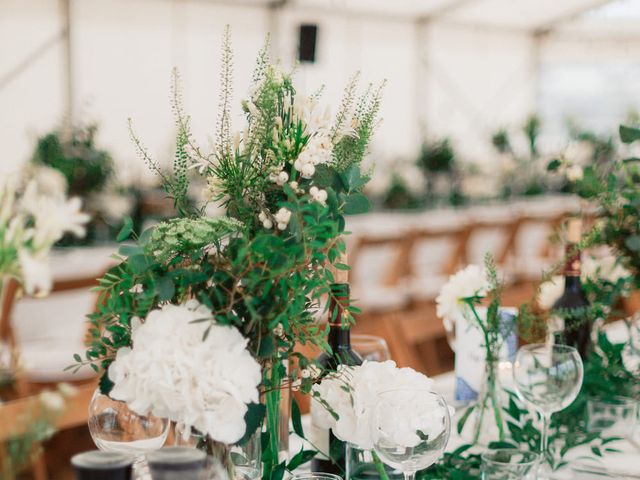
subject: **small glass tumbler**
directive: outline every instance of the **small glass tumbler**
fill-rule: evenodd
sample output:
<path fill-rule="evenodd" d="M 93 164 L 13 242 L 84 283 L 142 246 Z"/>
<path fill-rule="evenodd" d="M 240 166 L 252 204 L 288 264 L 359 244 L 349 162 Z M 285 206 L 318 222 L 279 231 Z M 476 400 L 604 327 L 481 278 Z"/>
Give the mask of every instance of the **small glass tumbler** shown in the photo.
<path fill-rule="evenodd" d="M 291 478 L 291 480 L 343 480 L 339 475 L 329 473 L 309 472 L 304 473 L 294 474 Z"/>
<path fill-rule="evenodd" d="M 383 362 L 391 359 L 389 348 L 385 339 L 377 336 L 364 334 L 351 334 L 351 347 L 363 360 Z"/>
<path fill-rule="evenodd" d="M 182 480 L 204 480 L 206 475 L 206 452 L 188 447 L 166 447 L 155 451 L 147 453 L 146 457 L 153 480 L 170 480 L 178 478 Z"/>
<path fill-rule="evenodd" d="M 618 396 L 610 399 L 589 399 L 587 403 L 588 419 L 588 430 L 592 432 L 603 432 L 610 436 L 630 437 L 633 433 L 637 418 L 637 414 L 638 404 L 636 400 L 631 398 Z"/>
<path fill-rule="evenodd" d="M 515 449 L 497 449 L 484 452 L 481 456 L 481 464 L 482 480 L 535 480 L 537 477 L 537 472 L 540 456 L 539 454 L 532 452 L 522 451 Z"/>
<path fill-rule="evenodd" d="M 75 472 L 75 476 L 76 480 L 130 480 L 132 473 L 132 466 L 135 459 L 131 456 L 123 453 L 94 450 L 78 454 L 72 457 L 71 462 Z"/>

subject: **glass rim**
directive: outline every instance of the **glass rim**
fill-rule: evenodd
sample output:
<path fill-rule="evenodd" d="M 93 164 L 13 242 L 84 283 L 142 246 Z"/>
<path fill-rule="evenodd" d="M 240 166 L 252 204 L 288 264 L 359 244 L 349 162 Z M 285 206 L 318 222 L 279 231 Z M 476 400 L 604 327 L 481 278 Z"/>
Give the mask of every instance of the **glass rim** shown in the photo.
<path fill-rule="evenodd" d="M 297 480 L 309 480 L 313 479 L 326 480 L 342 480 L 342 477 L 336 474 L 321 472 L 305 472 L 303 473 L 294 474 L 290 479 Z"/>
<path fill-rule="evenodd" d="M 100 450 L 91 450 L 76 454 L 71 459 L 72 466 L 83 469 L 104 470 L 123 468 L 133 465 L 135 458 L 128 454 L 124 453 Z"/>
<path fill-rule="evenodd" d="M 499 465 L 526 466 L 535 464 L 540 461 L 541 456 L 539 453 L 530 451 L 522 450 L 515 448 L 500 448 L 502 449 L 487 450 L 481 453 L 481 460 L 484 462 Z M 499 452 L 516 454 L 520 454 L 524 456 L 529 456 L 531 460 L 514 463 L 507 461 L 499 461 L 488 457 L 488 455 L 499 453 Z"/>
<path fill-rule="evenodd" d="M 540 349 L 557 350 L 574 353 L 572 352 L 578 353 L 577 348 L 567 345 L 559 344 L 535 343 L 519 346 L 518 352 L 525 350 L 528 351 L 534 351 Z"/>

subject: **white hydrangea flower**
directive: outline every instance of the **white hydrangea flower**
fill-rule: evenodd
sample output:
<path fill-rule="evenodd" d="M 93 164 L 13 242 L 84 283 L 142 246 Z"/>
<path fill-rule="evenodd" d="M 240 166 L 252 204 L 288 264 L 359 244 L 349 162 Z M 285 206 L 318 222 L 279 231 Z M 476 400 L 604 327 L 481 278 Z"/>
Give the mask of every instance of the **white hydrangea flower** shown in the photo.
<path fill-rule="evenodd" d="M 363 450 L 372 450 L 376 438 L 378 395 L 385 391 L 396 389 L 418 389 L 431 390 L 434 382 L 424 375 L 410 368 L 397 368 L 394 361 L 376 362 L 365 361 L 361 366 L 351 367 L 341 366 L 337 374 L 326 378 L 313 387 L 313 391 L 318 393 L 337 415 L 337 420 L 327 409 L 314 405 L 312 413 L 314 423 L 322 428 L 331 428 L 337 438 L 356 445 Z M 416 408 L 415 399 L 410 395 L 398 394 L 396 408 L 389 412 L 387 433 L 393 434 L 400 443 L 407 446 L 415 446 L 419 441 L 415 431 L 430 432 L 442 417 L 438 409 L 438 404 L 434 402 L 433 409 L 425 409 L 424 401 L 420 401 L 420 408 Z M 396 418 L 397 413 L 413 411 L 411 428 L 407 428 L 407 418 Z M 420 409 L 420 415 L 414 414 Z"/>
<path fill-rule="evenodd" d="M 132 325 L 132 347 L 119 349 L 116 358 L 109 368 L 108 374 L 114 386 L 110 394 L 113 399 L 124 401 L 135 412 L 142 415 L 152 414 L 156 416 L 191 426 L 219 441 L 228 444 L 236 443 L 244 434 L 246 429 L 244 417 L 250 403 L 257 403 L 259 399 L 259 386 L 262 377 L 260 365 L 251 355 L 247 348 L 247 339 L 234 327 L 195 321 L 211 319 L 213 314 L 203 305 L 193 300 L 181 305 L 166 305 L 149 313 L 144 323 Z M 202 339 L 207 328 L 211 328 L 207 338 Z"/>
<path fill-rule="evenodd" d="M 452 328 L 451 324 L 460 312 L 464 310 L 465 304 L 464 299 L 472 297 L 485 297 L 489 288 L 489 282 L 485 271 L 481 267 L 472 264 L 452 275 L 447 282 L 441 289 L 439 294 L 436 299 L 437 307 L 437 314 L 443 321 L 448 328 Z"/>

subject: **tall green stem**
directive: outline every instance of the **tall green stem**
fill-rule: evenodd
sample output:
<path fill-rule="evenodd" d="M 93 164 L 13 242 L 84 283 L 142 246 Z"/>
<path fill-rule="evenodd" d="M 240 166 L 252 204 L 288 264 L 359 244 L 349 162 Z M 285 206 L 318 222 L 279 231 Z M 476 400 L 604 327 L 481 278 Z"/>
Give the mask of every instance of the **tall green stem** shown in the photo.
<path fill-rule="evenodd" d="M 493 411 L 495 421 L 498 428 L 500 441 L 504 441 L 506 437 L 501 405 L 498 399 L 498 393 L 496 383 L 496 369 L 498 358 L 498 353 L 493 351 L 497 349 L 490 338 L 490 333 L 480 318 L 473 304 L 469 302 L 469 306 L 475 318 L 477 324 L 483 334 L 486 353 L 487 393 L 482 399 L 480 415 L 477 429 L 474 436 L 474 444 L 478 441 L 486 407 L 487 400 L 490 400 Z"/>

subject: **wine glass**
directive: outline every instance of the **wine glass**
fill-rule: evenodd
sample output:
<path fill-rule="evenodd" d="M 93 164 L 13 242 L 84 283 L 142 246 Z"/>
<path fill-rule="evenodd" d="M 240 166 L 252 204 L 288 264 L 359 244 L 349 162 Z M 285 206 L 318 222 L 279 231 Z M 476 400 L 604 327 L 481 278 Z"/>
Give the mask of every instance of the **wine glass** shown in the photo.
<path fill-rule="evenodd" d="M 364 360 L 382 362 L 389 360 L 391 358 L 388 346 L 386 340 L 377 336 L 365 334 L 351 334 L 351 347 Z"/>
<path fill-rule="evenodd" d="M 542 463 L 538 478 L 543 479 L 550 477 L 551 471 L 548 453 L 548 431 L 551 415 L 569 406 L 576 398 L 581 388 L 583 377 L 583 364 L 579 354 L 576 349 L 570 346 L 555 344 L 531 344 L 520 348 L 517 353 L 513 369 L 514 384 L 520 398 L 534 410 L 538 412 L 542 419 L 542 434 L 540 448 Z"/>
<path fill-rule="evenodd" d="M 375 424 L 374 451 L 384 463 L 403 472 L 405 480 L 414 480 L 416 472 L 432 465 L 442 454 L 447 444 L 450 435 L 451 423 L 449 408 L 442 396 L 429 390 L 408 388 L 390 390 L 379 393 L 378 398 Z"/>
<path fill-rule="evenodd" d="M 144 454 L 159 449 L 164 445 L 169 431 L 169 421 L 152 415 L 142 416 L 130 410 L 125 402 L 115 400 L 103 394 L 97 389 L 94 394 L 89 405 L 89 415 L 88 424 L 91 437 L 98 448 L 104 451 L 124 453 L 137 457 L 133 468 L 138 473 L 145 470 Z"/>

